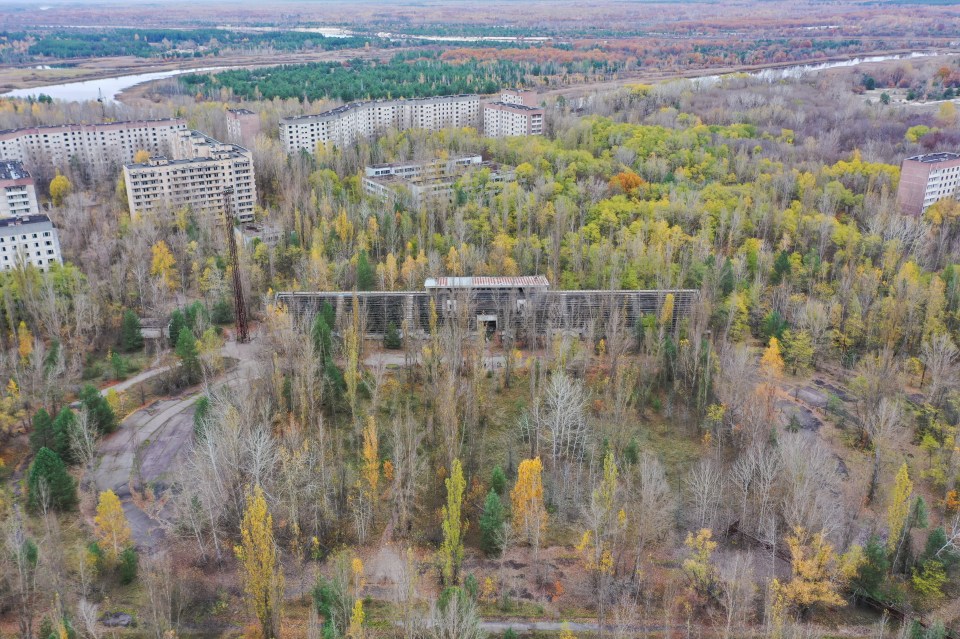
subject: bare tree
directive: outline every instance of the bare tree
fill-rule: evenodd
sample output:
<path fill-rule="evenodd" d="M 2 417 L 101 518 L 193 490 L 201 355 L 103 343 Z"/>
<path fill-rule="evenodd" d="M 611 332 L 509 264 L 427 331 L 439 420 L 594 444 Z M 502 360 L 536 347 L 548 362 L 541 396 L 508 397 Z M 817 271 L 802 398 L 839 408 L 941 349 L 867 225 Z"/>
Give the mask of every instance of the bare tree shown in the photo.
<path fill-rule="evenodd" d="M 724 476 L 717 462 L 709 458 L 701 460 L 690 472 L 685 481 L 685 495 L 687 504 L 688 526 L 699 529 L 705 528 L 714 530 L 718 524 L 723 493 Z"/>
<path fill-rule="evenodd" d="M 756 588 L 753 577 L 752 557 L 747 554 L 736 552 L 729 555 L 720 561 L 717 572 L 718 576 L 716 583 L 718 600 L 724 611 L 724 639 L 730 639 L 734 632 L 746 626 L 756 592 Z"/>
<path fill-rule="evenodd" d="M 868 490 L 867 499 L 870 503 L 874 500 L 879 483 L 883 456 L 889 444 L 890 439 L 900 422 L 902 411 L 900 403 L 895 399 L 884 397 L 880 401 L 875 411 L 871 411 L 870 420 L 866 425 L 873 447 L 873 467 Z"/>
<path fill-rule="evenodd" d="M 921 358 L 925 367 L 925 372 L 930 374 L 930 385 L 928 389 L 928 394 L 931 404 L 938 406 L 942 403 L 945 392 L 957 383 L 957 364 L 960 357 L 960 351 L 947 333 L 940 333 L 932 336 L 921 345 Z"/>

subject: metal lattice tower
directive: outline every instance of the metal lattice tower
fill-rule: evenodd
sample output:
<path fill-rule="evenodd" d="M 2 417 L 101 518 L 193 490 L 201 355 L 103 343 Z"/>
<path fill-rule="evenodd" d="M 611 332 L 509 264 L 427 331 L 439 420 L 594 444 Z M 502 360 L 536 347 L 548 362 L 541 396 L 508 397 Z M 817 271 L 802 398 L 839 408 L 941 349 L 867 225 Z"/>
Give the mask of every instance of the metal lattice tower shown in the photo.
<path fill-rule="evenodd" d="M 241 275 L 233 221 L 234 217 L 232 203 L 233 188 L 229 187 L 224 190 L 223 199 L 223 222 L 227 237 L 233 274 L 233 282 L 235 309 L 236 331 L 236 342 L 243 343 L 249 341 L 249 332 L 245 301 L 243 293 Z"/>

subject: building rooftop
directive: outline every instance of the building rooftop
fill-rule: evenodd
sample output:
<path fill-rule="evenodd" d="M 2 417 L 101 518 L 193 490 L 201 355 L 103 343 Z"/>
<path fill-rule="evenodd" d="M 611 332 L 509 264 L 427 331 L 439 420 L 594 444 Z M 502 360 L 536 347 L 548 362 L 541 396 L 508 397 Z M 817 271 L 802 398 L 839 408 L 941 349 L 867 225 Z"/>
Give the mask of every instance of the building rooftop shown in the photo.
<path fill-rule="evenodd" d="M 168 123 L 185 125 L 185 120 L 181 118 L 160 118 L 156 119 L 147 119 L 124 121 L 97 123 L 70 123 L 55 125 L 48 125 L 16 128 L 10 129 L 0 130 L 0 135 L 4 135 L 16 133 L 27 133 L 33 131 L 39 131 L 91 127 L 105 127 L 127 125 L 150 125 Z"/>
<path fill-rule="evenodd" d="M 30 176 L 29 172 L 25 170 L 19 161 L 9 160 L 0 160 L 0 179 L 5 180 L 17 180 L 31 177 Z"/>
<path fill-rule="evenodd" d="M 543 111 L 542 107 L 534 107 L 520 104 L 497 101 L 486 105 L 495 107 L 521 111 Z"/>
<path fill-rule="evenodd" d="M 254 112 L 248 109 L 242 108 L 236 108 L 234 109 L 227 109 L 227 111 L 233 114 L 238 115 L 254 115 Z"/>
<path fill-rule="evenodd" d="M 0 232 L 5 232 L 9 234 L 9 231 L 15 227 L 19 227 L 37 224 L 53 226 L 48 216 L 44 215 L 33 215 L 31 216 L 0 218 Z"/>
<path fill-rule="evenodd" d="M 499 277 L 486 276 L 468 277 L 450 277 L 428 278 L 424 284 L 425 289 L 446 288 L 459 288 L 463 289 L 478 288 L 548 288 L 550 284 L 546 277 L 541 275 L 533 276 Z"/>
<path fill-rule="evenodd" d="M 936 153 L 923 154 L 907 158 L 907 160 L 925 163 L 936 163 L 949 161 L 960 160 L 960 154 L 952 152 L 940 152 Z"/>

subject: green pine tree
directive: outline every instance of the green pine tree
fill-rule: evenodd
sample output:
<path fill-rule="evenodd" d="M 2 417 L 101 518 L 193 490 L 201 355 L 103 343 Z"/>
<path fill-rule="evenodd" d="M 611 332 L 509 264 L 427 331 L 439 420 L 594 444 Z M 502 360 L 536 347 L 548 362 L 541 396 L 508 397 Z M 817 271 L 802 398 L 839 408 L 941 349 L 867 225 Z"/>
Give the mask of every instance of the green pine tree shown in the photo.
<path fill-rule="evenodd" d="M 123 312 L 120 330 L 120 342 L 122 350 L 129 352 L 141 350 L 144 345 L 140 320 L 136 313 L 129 309 L 127 309 Z"/>
<path fill-rule="evenodd" d="M 44 408 L 40 408 L 34 416 L 32 421 L 33 429 L 30 434 L 30 442 L 32 451 L 36 454 L 41 448 L 54 448 L 53 419 Z"/>
<path fill-rule="evenodd" d="M 175 351 L 181 362 L 181 375 L 184 382 L 188 385 L 193 384 L 199 381 L 201 376 L 201 367 L 200 360 L 195 338 L 191 329 L 183 327 L 177 339 Z"/>
<path fill-rule="evenodd" d="M 69 510 L 77 504 L 77 494 L 75 480 L 70 476 L 62 459 L 53 450 L 44 447 L 40 449 L 30 467 L 28 477 L 28 502 L 30 507 L 34 509 L 40 508 L 42 504 L 42 499 L 46 499 L 49 506 L 57 510 Z"/>
<path fill-rule="evenodd" d="M 481 536 L 481 547 L 488 556 L 497 556 L 502 550 L 502 537 L 503 525 L 506 517 L 503 503 L 495 490 L 491 489 L 485 500 L 482 514 L 479 521 L 479 525 Z"/>
<path fill-rule="evenodd" d="M 116 416 L 109 404 L 100 392 L 93 386 L 88 384 L 83 387 L 79 395 L 81 403 L 87 410 L 92 424 L 97 432 L 105 435 L 115 431 L 118 424 Z"/>

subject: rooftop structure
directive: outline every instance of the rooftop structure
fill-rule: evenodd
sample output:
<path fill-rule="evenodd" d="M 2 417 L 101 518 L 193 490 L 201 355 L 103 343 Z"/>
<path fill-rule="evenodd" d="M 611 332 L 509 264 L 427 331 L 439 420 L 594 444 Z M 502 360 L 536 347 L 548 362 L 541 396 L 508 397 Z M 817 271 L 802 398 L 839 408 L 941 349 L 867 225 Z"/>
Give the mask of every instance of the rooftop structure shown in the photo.
<path fill-rule="evenodd" d="M 236 238 L 239 244 L 247 248 L 252 246 L 259 241 L 271 247 L 278 245 L 281 239 L 282 233 L 279 227 L 266 224 L 244 223 L 234 228 Z"/>
<path fill-rule="evenodd" d="M 476 95 L 456 95 L 394 100 L 381 100 L 350 103 L 322 113 L 281 119 L 279 124 L 281 141 L 287 154 L 301 150 L 314 151 L 318 145 L 346 146 L 361 138 L 374 136 L 390 129 L 407 129 L 414 128 L 437 130 L 450 127 L 480 126 L 480 98 Z"/>
<path fill-rule="evenodd" d="M 909 157 L 902 162 L 897 197 L 901 213 L 907 215 L 918 216 L 922 214 L 932 205 L 938 201 L 947 198 L 957 199 L 960 186 L 960 154 L 951 152 L 940 152 Z"/>
<path fill-rule="evenodd" d="M 22 217 L 9 217 L 0 219 L 0 270 L 11 270 L 17 267 L 31 265 L 42 271 L 47 270 L 53 263 L 62 263 L 62 259 L 57 230 L 46 215 L 30 215 Z"/>
<path fill-rule="evenodd" d="M 0 218 L 21 217 L 33 215 L 39 215 L 39 210 L 34 181 L 29 172 L 25 170 L 19 161 L 11 160 L 0 160 Z"/>
<path fill-rule="evenodd" d="M 478 289 L 483 288 L 512 289 L 549 288 L 550 284 L 546 277 L 541 275 L 533 276 L 495 277 L 484 276 L 438 277 L 425 280 L 424 286 L 427 290 L 440 289 Z"/>

